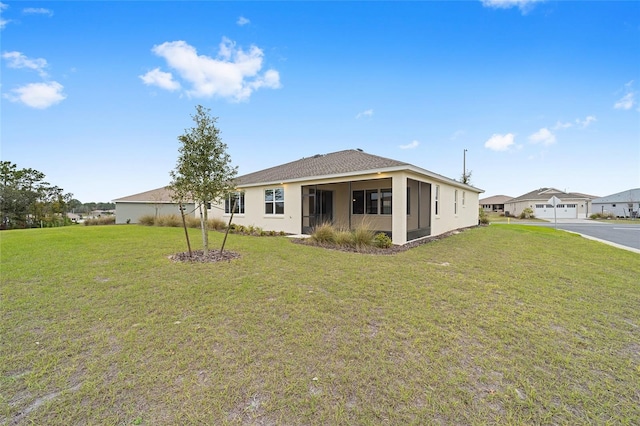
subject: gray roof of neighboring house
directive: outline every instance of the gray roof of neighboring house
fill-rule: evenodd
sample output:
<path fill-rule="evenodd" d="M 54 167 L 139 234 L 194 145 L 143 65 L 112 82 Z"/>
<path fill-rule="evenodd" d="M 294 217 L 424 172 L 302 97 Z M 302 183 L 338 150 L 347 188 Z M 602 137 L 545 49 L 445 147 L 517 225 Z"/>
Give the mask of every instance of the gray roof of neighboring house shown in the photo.
<path fill-rule="evenodd" d="M 468 187 L 482 193 L 482 190 L 461 183 L 441 175 L 418 168 L 408 163 L 366 153 L 358 149 L 351 149 L 325 154 L 319 154 L 277 166 L 240 176 L 235 179 L 236 184 L 240 187 L 244 186 L 271 183 L 276 183 L 295 180 L 302 180 L 321 177 L 356 174 L 360 172 L 373 172 L 386 169 L 401 168 L 414 169 L 444 181 Z"/>
<path fill-rule="evenodd" d="M 172 198 L 172 192 L 168 186 L 163 187 L 128 196 L 120 198 L 113 200 L 115 202 L 134 202 L 157 203 L 172 203 L 176 202 Z"/>
<path fill-rule="evenodd" d="M 626 202 L 629 203 L 640 202 L 640 188 L 636 188 L 599 198 L 594 199 L 591 203 L 615 203 L 617 202 L 622 203 Z"/>
<path fill-rule="evenodd" d="M 578 193 L 569 193 L 553 188 L 541 188 L 507 201 L 510 203 L 525 201 L 542 201 L 547 202 L 551 197 L 555 196 L 561 200 L 572 200 L 579 199 L 583 200 L 597 198 L 594 196 Z"/>
<path fill-rule="evenodd" d="M 512 199 L 514 197 L 503 195 L 495 195 L 497 196 L 493 196 L 482 199 L 479 200 L 479 204 L 503 204 L 508 201 Z"/>

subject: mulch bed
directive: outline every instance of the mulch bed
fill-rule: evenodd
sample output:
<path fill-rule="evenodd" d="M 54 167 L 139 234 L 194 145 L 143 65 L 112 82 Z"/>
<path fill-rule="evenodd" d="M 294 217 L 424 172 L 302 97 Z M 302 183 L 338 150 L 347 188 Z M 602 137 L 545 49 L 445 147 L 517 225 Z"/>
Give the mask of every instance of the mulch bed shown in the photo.
<path fill-rule="evenodd" d="M 389 248 L 380 248 L 373 246 L 356 247 L 342 246 L 331 244 L 322 244 L 315 242 L 308 238 L 302 239 L 291 239 L 292 243 L 320 247 L 327 249 L 348 252 L 378 255 L 393 255 L 430 242 L 439 240 L 460 233 L 469 228 L 457 229 L 437 236 L 424 238 L 419 240 L 408 243 L 402 246 L 393 246 Z M 209 251 L 206 257 L 202 250 L 192 251 L 192 256 L 187 252 L 178 253 L 168 257 L 175 262 L 189 262 L 193 263 L 198 262 L 202 263 L 213 262 L 229 261 L 242 257 L 239 253 L 228 251 L 221 253 L 215 249 Z"/>
<path fill-rule="evenodd" d="M 214 249 L 207 252 L 209 253 L 205 256 L 203 250 L 192 251 L 192 255 L 190 256 L 189 252 L 176 253 L 168 258 L 175 262 L 199 262 L 203 263 L 208 262 L 214 262 L 229 261 L 242 257 L 239 253 L 228 251 L 223 251 L 221 254 L 219 250 Z"/>
<path fill-rule="evenodd" d="M 471 228 L 476 228 L 475 227 L 457 229 L 434 237 L 428 237 L 399 246 L 394 245 L 389 248 L 380 248 L 373 246 L 354 247 L 331 244 L 325 244 L 314 242 L 310 238 L 302 239 L 292 239 L 293 243 L 311 246 L 321 247 L 327 249 L 348 252 L 352 252 L 365 254 L 384 255 L 392 255 L 409 250 L 415 247 L 435 241 L 440 240 L 459 233 Z"/>

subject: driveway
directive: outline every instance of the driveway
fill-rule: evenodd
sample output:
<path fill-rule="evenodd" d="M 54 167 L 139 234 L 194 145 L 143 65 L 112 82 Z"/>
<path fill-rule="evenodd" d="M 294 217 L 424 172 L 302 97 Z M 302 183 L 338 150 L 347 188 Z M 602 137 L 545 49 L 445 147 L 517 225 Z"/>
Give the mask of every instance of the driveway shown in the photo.
<path fill-rule="evenodd" d="M 598 240 L 617 247 L 640 253 L 640 220 L 635 224 L 613 224 L 584 219 L 557 219 L 557 228 L 563 230 L 580 234 L 588 238 Z M 529 225 L 552 227 L 556 226 L 554 222 L 530 222 Z"/>

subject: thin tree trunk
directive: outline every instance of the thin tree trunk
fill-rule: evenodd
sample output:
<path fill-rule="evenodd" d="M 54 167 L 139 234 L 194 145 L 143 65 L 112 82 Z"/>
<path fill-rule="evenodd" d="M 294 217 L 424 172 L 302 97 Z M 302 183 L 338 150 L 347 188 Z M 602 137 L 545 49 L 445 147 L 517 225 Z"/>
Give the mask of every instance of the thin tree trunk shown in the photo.
<path fill-rule="evenodd" d="M 206 203 L 200 203 L 200 210 L 201 228 L 203 244 L 203 252 L 206 257 L 208 254 L 208 233 L 206 227 L 207 226 L 206 219 L 207 214 L 206 213 Z"/>
<path fill-rule="evenodd" d="M 209 240 L 208 235 L 209 237 L 209 233 L 208 224 L 209 226 L 208 219 L 208 210 L 207 206 L 208 204 L 209 203 L 205 202 L 204 207 L 204 226 L 205 248 L 206 246 L 205 254 L 208 253 L 209 249 Z"/>
<path fill-rule="evenodd" d="M 184 211 L 184 207 L 182 203 L 180 203 L 179 206 L 182 218 L 183 226 L 187 243 L 189 255 L 190 259 L 192 256 L 192 252 L 187 228 L 186 223 Z"/>
<path fill-rule="evenodd" d="M 231 212 L 231 214 L 227 228 L 225 234 L 222 245 L 220 250 L 220 254 L 222 254 L 226 243 L 227 238 L 230 228 L 235 210 L 237 202 L 237 198 L 235 198 Z"/>

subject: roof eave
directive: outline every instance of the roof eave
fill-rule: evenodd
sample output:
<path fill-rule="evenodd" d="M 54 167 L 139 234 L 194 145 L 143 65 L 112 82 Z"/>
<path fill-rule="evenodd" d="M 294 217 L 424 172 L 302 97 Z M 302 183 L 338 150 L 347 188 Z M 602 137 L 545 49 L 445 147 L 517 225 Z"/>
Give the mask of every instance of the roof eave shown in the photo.
<path fill-rule="evenodd" d="M 373 175 L 403 171 L 409 171 L 424 175 L 436 180 L 447 183 L 458 187 L 475 191 L 482 194 L 484 190 L 468 185 L 446 177 L 412 165 L 407 164 L 405 165 L 365 170 L 343 173 L 313 176 L 282 180 L 259 182 L 238 185 L 237 188 L 246 188 L 293 183 L 312 181 L 341 178 L 347 178 L 366 175 Z"/>

